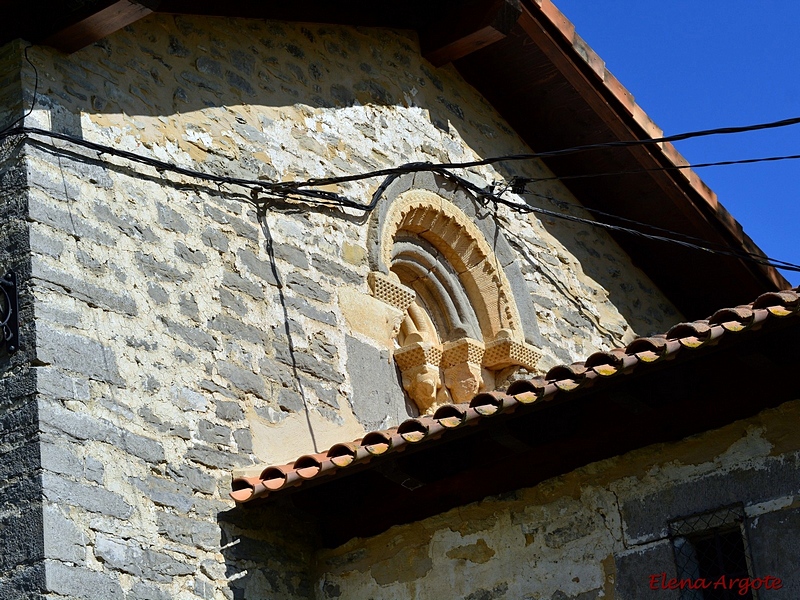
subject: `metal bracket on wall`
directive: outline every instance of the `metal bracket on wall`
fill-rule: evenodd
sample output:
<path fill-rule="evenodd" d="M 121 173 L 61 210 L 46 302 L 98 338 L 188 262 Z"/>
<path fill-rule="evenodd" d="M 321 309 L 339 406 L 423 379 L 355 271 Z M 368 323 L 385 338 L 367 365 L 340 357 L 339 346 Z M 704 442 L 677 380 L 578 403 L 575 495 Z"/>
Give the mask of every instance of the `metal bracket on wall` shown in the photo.
<path fill-rule="evenodd" d="M 4 349 L 9 354 L 16 352 L 19 347 L 19 332 L 18 301 L 17 280 L 16 275 L 13 271 L 9 271 L 0 278 L 0 349 Z"/>

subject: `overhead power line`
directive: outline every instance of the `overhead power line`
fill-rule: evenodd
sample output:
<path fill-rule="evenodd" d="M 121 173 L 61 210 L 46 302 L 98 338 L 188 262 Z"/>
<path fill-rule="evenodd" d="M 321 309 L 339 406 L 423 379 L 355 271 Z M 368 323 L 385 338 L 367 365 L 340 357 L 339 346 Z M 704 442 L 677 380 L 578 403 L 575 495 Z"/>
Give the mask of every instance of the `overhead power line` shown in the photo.
<path fill-rule="evenodd" d="M 62 140 L 99 153 L 118 157 L 155 168 L 160 172 L 168 172 L 218 184 L 240 186 L 250 189 L 254 205 L 261 207 L 267 200 L 258 197 L 265 194 L 275 199 L 283 199 L 333 207 L 348 208 L 367 213 L 374 208 L 382 194 L 394 178 L 404 174 L 423 172 L 434 172 L 450 179 L 484 199 L 520 212 L 534 213 L 634 235 L 656 241 L 666 242 L 710 253 L 732 257 L 780 269 L 800 272 L 800 265 L 774 259 L 758 254 L 710 247 L 709 243 L 680 233 L 629 220 L 633 224 L 662 232 L 666 235 L 653 234 L 636 229 L 518 203 L 504 198 L 490 188 L 482 188 L 452 173 L 450 169 L 462 169 L 508 161 L 529 160 L 602 148 L 649 144 L 708 135 L 728 134 L 800 124 L 800 117 L 776 122 L 741 127 L 725 128 L 686 133 L 655 139 L 610 142 L 539 153 L 508 155 L 461 163 L 439 163 L 419 162 L 357 174 L 335 177 L 310 179 L 303 181 L 273 183 L 257 180 L 206 173 L 65 134 L 31 127 L 19 127 L 0 133 L 0 140 L 15 135 L 37 135 Z M 338 193 L 309 188 L 364 180 L 385 177 L 368 205 Z M 36 139 L 36 143 L 43 144 L 57 151 L 58 147 Z M 606 214 L 616 219 L 627 220 L 616 215 Z M 747 159 L 758 162 L 763 159 Z"/>

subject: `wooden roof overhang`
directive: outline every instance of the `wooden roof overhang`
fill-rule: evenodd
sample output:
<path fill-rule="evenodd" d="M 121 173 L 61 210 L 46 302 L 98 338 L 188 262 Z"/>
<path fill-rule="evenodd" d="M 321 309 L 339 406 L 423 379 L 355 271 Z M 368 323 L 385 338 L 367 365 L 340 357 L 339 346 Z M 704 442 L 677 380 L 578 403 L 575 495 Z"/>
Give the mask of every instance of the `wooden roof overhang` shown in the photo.
<path fill-rule="evenodd" d="M 467 81 L 483 94 L 533 149 L 541 152 L 596 143 L 661 137 L 662 133 L 634 101 L 632 95 L 618 82 L 550 0 L 408 0 L 400 4 L 362 0 L 294 0 L 290 2 L 269 0 L 75 0 L 68 3 L 49 0 L 38 3 L 0 2 L 7 17 L 0 25 L 0 44 L 21 37 L 71 53 L 153 12 L 272 19 L 411 29 L 418 33 L 424 55 L 436 65 L 452 63 Z M 709 244 L 731 252 L 762 253 L 694 172 L 685 170 L 643 172 L 564 181 L 583 205 L 705 240 Z M 613 236 L 639 266 L 688 319 L 700 317 L 718 306 L 735 305 L 764 292 L 790 287 L 777 270 L 740 259 L 702 252 L 618 232 Z M 557 176 L 642 171 L 687 164 L 671 144 L 595 150 L 545 160 Z"/>

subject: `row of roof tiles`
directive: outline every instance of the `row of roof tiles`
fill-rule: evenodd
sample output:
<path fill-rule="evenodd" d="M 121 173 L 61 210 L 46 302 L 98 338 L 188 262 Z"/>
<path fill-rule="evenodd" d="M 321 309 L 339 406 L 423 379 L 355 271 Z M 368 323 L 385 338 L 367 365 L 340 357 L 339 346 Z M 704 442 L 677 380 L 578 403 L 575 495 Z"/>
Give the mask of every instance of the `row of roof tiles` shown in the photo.
<path fill-rule="evenodd" d="M 676 325 L 665 334 L 634 340 L 624 348 L 592 354 L 586 361 L 553 367 L 544 377 L 517 381 L 511 384 L 506 392 L 497 391 L 478 394 L 469 403 L 443 405 L 432 415 L 408 419 L 396 428 L 369 432 L 361 439 L 332 446 L 327 452 L 305 455 L 288 464 L 268 467 L 257 477 L 237 478 L 233 480 L 231 496 L 237 503 L 245 503 L 300 486 L 309 481 L 331 476 L 357 465 L 403 450 L 410 445 L 422 444 L 446 437 L 449 432 L 469 424 L 474 425 L 501 413 L 509 413 L 527 405 L 544 402 L 634 371 L 640 372 L 648 366 L 734 338 L 741 332 L 758 329 L 767 321 L 800 316 L 800 287 L 791 290 L 764 294 L 751 304 L 719 310 L 708 319 Z"/>

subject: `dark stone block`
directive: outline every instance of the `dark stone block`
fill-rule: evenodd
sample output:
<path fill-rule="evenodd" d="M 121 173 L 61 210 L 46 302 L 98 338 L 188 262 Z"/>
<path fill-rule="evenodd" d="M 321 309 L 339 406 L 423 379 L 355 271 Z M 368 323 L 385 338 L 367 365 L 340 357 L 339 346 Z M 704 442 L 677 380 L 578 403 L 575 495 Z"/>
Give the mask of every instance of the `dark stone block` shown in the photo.
<path fill-rule="evenodd" d="M 621 508 L 629 538 L 646 540 L 665 536 L 668 520 L 742 502 L 746 505 L 760 503 L 778 497 L 796 494 L 800 486 L 800 461 L 796 455 L 789 455 L 768 462 L 763 469 L 735 469 L 727 473 L 716 473 L 690 481 L 676 483 L 668 488 L 638 499 L 627 500 Z"/>
<path fill-rule="evenodd" d="M 647 598 L 657 598 L 665 600 L 679 600 L 679 592 L 675 590 L 666 590 L 660 589 L 656 591 L 650 589 L 650 576 L 665 573 L 667 579 L 676 577 L 676 569 L 671 541 L 663 540 L 655 544 L 645 547 L 628 551 L 615 557 L 616 576 L 615 587 L 615 600 L 639 600 Z"/>
<path fill-rule="evenodd" d="M 369 430 L 380 428 L 387 418 L 396 425 L 410 417 L 406 405 L 405 395 L 399 383 L 395 365 L 389 358 L 388 352 L 379 350 L 347 335 L 346 339 L 347 357 L 347 368 L 353 388 L 353 395 L 351 402 L 354 412 L 359 421 Z"/>
<path fill-rule="evenodd" d="M 798 543 L 798 532 L 800 532 L 800 508 L 787 508 L 782 510 L 760 515 L 750 520 L 748 524 L 748 535 L 750 543 L 750 552 L 753 563 L 753 576 L 758 577 L 772 576 L 782 579 L 782 588 L 762 592 L 759 596 L 771 600 L 794 600 L 800 597 L 800 543 Z"/>

